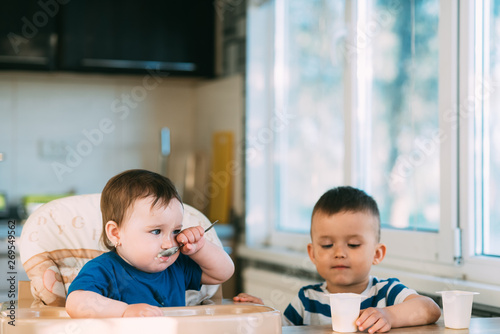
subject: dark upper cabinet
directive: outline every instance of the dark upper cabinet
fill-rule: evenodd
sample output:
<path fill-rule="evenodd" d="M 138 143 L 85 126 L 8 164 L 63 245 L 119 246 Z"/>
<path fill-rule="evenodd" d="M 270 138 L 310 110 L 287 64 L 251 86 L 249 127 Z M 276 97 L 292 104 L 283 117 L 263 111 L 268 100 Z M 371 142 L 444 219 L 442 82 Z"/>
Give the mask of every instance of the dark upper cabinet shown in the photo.
<path fill-rule="evenodd" d="M 62 10 L 60 45 L 60 68 L 70 70 L 100 70 L 126 72 L 144 71 L 146 69 L 155 69 L 166 73 L 211 76 L 214 69 L 214 26 L 215 12 L 212 0 L 208 0 L 71 0 Z"/>
<path fill-rule="evenodd" d="M 50 18 L 51 25 L 43 28 L 49 32 L 42 36 L 47 37 L 43 48 L 50 64 L 47 68 L 68 71 L 126 73 L 146 73 L 152 70 L 171 75 L 213 76 L 214 72 L 215 9 L 212 0 L 67 0 L 37 1 L 21 0 L 20 2 L 31 3 L 33 10 L 44 11 L 39 7 L 41 3 L 53 3 L 58 4 L 57 16 Z M 32 15 L 22 13 L 26 10 L 18 8 L 15 17 Z M 33 43 L 30 47 L 31 54 L 37 49 Z M 0 54 L 4 55 L 3 47 Z"/>
<path fill-rule="evenodd" d="M 38 69 L 46 70 L 55 68 L 55 57 L 57 42 L 57 15 L 59 7 L 57 1 L 54 5 L 49 5 L 44 2 L 39 3 L 31 0 L 3 0 L 0 4 L 0 69 L 29 69 L 33 70 Z"/>

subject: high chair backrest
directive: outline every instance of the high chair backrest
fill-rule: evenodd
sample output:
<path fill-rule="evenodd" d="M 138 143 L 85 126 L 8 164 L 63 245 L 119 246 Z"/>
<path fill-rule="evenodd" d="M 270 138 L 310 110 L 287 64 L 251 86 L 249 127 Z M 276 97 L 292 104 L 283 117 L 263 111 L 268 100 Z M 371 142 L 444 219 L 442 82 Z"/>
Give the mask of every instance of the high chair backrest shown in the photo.
<path fill-rule="evenodd" d="M 102 227 L 102 218 L 100 208 L 100 194 L 91 194 L 66 197 L 52 201 L 42 206 L 29 216 L 22 229 L 19 245 L 21 261 L 26 272 L 31 281 L 31 291 L 35 300 L 32 306 L 48 305 L 53 306 L 64 306 L 69 286 L 85 263 L 103 253 L 107 251 L 100 242 Z M 204 285 L 200 291 L 190 290 L 186 292 L 186 305 L 195 305 L 213 297 L 220 290 L 218 285 Z M 201 212 L 184 203 L 184 213 L 183 228 L 200 225 L 205 228 L 210 225 L 210 221 Z M 204 234 L 207 239 L 222 247 L 214 228 Z"/>

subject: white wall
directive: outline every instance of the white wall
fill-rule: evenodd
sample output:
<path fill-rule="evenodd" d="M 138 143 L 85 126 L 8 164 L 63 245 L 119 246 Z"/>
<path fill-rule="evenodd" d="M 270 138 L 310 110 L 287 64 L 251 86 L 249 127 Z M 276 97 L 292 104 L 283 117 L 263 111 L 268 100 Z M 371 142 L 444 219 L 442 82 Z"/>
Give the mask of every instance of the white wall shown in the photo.
<path fill-rule="evenodd" d="M 205 80 L 186 78 L 157 77 L 149 75 L 109 75 L 37 72 L 0 72 L 0 148 L 4 161 L 0 162 L 0 192 L 6 193 L 11 203 L 16 203 L 27 194 L 58 194 L 73 191 L 78 194 L 100 192 L 110 177 L 126 169 L 141 168 L 162 172 L 160 153 L 160 128 L 165 127 L 171 128 L 171 154 L 167 159 L 167 174 L 176 184 L 182 194 L 184 183 L 186 159 L 195 152 L 203 152 L 210 160 L 212 135 L 214 131 L 234 131 L 236 147 L 243 147 L 244 101 L 243 78 L 239 75 L 216 80 Z M 235 176 L 234 204 L 236 212 L 241 214 L 243 209 L 242 172 Z M 236 159 L 243 165 L 241 150 L 236 149 Z"/>
<path fill-rule="evenodd" d="M 160 172 L 160 129 L 165 126 L 171 128 L 172 155 L 168 158 L 168 174 L 178 185 L 182 185 L 185 157 L 194 149 L 195 91 L 196 79 L 162 78 L 142 75 L 134 76 L 23 72 L 0 72 L 0 152 L 5 160 L 0 163 L 0 192 L 5 192 L 11 201 L 17 201 L 26 194 L 63 193 L 74 190 L 77 194 L 100 192 L 109 178 L 117 173 L 130 168 L 142 168 Z M 80 152 L 79 157 L 67 154 L 67 148 Z M 91 140 L 85 135 L 85 131 L 92 133 Z"/>

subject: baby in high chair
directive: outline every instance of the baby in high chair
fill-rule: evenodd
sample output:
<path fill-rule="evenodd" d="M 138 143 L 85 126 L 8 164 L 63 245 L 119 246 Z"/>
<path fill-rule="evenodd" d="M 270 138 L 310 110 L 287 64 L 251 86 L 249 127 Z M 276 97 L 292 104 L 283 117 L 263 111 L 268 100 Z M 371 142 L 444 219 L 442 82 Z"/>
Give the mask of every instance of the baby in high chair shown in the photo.
<path fill-rule="evenodd" d="M 156 173 L 144 170 L 129 170 L 115 176 L 109 180 L 102 192 L 101 207 L 103 222 L 102 242 L 110 250 L 85 264 L 69 288 L 65 309 L 72 318 L 159 316 L 163 315 L 160 307 L 173 306 L 185 306 L 185 290 L 199 290 L 202 284 L 221 284 L 230 278 L 234 271 L 234 265 L 230 257 L 223 249 L 204 238 L 204 229 L 200 226 L 182 229 L 183 213 L 183 204 L 171 180 Z M 162 256 L 162 251 L 180 245 L 180 251 L 170 256 Z"/>

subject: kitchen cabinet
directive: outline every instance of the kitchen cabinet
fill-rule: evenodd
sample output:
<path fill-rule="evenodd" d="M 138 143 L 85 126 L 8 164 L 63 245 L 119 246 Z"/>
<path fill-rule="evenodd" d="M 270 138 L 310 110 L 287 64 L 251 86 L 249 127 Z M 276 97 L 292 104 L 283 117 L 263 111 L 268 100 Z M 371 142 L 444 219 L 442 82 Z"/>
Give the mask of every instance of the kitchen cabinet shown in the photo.
<path fill-rule="evenodd" d="M 49 70 L 55 68 L 55 58 L 57 42 L 56 19 L 59 6 L 57 3 L 53 6 L 41 2 L 41 5 L 35 1 L 31 0 L 4 0 L 0 5 L 0 69 L 18 69 L 41 70 Z"/>
<path fill-rule="evenodd" d="M 214 49 L 214 9 L 212 0 L 145 0 L 141 1 L 131 0 L 72 0 L 62 9 L 61 36 L 61 68 L 71 70 L 100 70 L 126 72 L 143 71 L 147 68 L 169 73 L 209 76 L 213 75 Z"/>
<path fill-rule="evenodd" d="M 2 18 L 9 18 L 9 22 L 4 23 L 0 26 L 4 36 L 16 26 L 21 37 L 28 30 L 22 26 L 26 17 L 34 20 L 34 27 L 40 26 L 37 33 L 33 38 L 29 38 L 29 55 L 40 55 L 39 63 L 45 65 L 38 68 L 83 72 L 140 73 L 147 73 L 153 71 L 157 74 L 210 77 L 214 75 L 215 9 L 212 1 L 206 0 L 73 0 L 41 1 L 25 0 L 15 1 L 11 0 L 8 7 L 4 4 L 0 5 Z M 20 65 L 21 56 L 8 48 L 8 41 L 1 41 L 7 46 L 0 49 L 0 62 L 11 59 L 18 60 L 5 68 L 27 68 Z M 31 6 L 29 12 L 25 11 L 26 3 Z"/>

